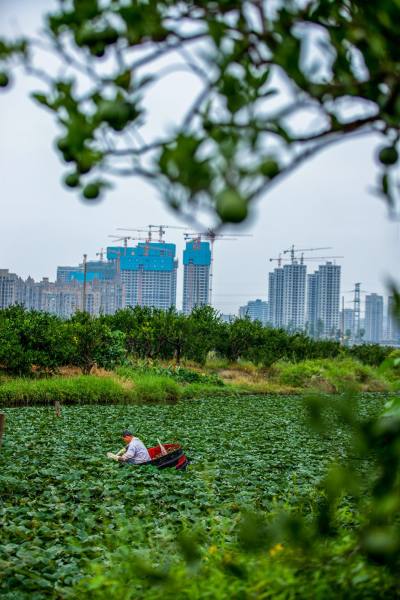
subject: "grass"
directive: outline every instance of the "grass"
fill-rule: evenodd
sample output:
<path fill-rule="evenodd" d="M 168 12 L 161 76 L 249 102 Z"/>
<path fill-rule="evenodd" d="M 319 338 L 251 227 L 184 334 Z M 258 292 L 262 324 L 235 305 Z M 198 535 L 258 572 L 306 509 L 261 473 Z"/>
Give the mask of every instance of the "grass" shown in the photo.
<path fill-rule="evenodd" d="M 67 405 L 78 404 L 92 404 L 99 403 L 104 404 L 125 403 L 130 401 L 132 397 L 131 390 L 125 388 L 111 377 L 101 377 L 80 375 L 75 377 L 56 377 L 44 379 L 17 378 L 0 385 L 0 406 L 46 405 L 50 405 L 57 401 Z"/>
<path fill-rule="evenodd" d="M 176 382 L 167 377 L 138 375 L 132 382 L 110 375 L 106 376 L 84 375 L 69 377 L 56 377 L 44 379 L 36 379 L 18 378 L 0 385 L 0 406 L 51 405 L 56 401 L 66 405 L 93 404 L 126 404 L 177 401 L 181 396 L 181 388 Z"/>
<path fill-rule="evenodd" d="M 361 392 L 387 392 L 400 390 L 400 367 L 387 360 L 378 368 L 365 365 L 352 358 L 308 360 L 296 363 L 280 361 L 267 370 L 246 362 L 231 364 L 213 357 L 202 369 L 169 364 L 140 362 L 131 366 L 118 368 L 113 372 L 98 370 L 92 375 L 85 376 L 66 370 L 64 374 L 43 379 L 0 377 L 0 406 L 50 405 L 57 401 L 67 405 L 96 404 L 172 403 L 182 399 L 190 399 L 252 394 L 295 394 L 313 391 L 336 393 L 349 388 Z"/>
<path fill-rule="evenodd" d="M 348 358 L 341 359 L 322 359 L 308 360 L 297 363 L 280 362 L 276 363 L 271 371 L 271 378 L 278 383 L 304 390 L 313 389 L 330 392 L 339 392 L 349 388 L 359 391 L 368 391 L 377 392 L 388 391 L 390 387 L 389 382 L 378 369 L 365 365 L 354 359 Z"/>

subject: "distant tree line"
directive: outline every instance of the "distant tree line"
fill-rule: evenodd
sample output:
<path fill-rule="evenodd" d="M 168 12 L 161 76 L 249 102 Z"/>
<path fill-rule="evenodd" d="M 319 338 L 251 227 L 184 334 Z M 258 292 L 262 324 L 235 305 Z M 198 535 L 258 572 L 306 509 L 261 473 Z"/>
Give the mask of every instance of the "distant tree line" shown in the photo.
<path fill-rule="evenodd" d="M 77 366 L 85 373 L 89 373 L 95 365 L 109 369 L 124 363 L 130 358 L 174 360 L 178 363 L 183 359 L 192 360 L 203 365 L 211 351 L 228 361 L 247 360 L 264 367 L 269 367 L 275 362 L 282 359 L 297 362 L 301 360 L 317 358 L 332 358 L 344 355 L 351 355 L 370 365 L 379 365 L 390 352 L 392 348 L 375 345 L 365 345 L 346 348 L 333 340 L 315 340 L 302 333 L 289 333 L 284 330 L 265 327 L 258 321 L 252 321 L 247 318 L 238 318 L 229 323 L 223 322 L 217 311 L 209 307 L 198 307 L 189 315 L 180 314 L 175 309 L 163 310 L 138 306 L 117 311 L 114 315 L 92 316 L 84 312 L 78 312 L 67 321 L 47 313 L 29 310 L 17 305 L 0 311 L 0 368 L 13 374 L 26 375 L 36 371 L 52 372 L 63 366 Z"/>

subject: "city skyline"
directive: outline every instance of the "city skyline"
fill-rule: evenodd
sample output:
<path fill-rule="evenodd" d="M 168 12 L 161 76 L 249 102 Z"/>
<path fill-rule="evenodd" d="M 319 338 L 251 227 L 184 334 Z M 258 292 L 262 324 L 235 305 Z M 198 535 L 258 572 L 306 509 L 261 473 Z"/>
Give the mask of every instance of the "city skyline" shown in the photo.
<path fill-rule="evenodd" d="M 76 261 L 71 261 L 71 265 L 59 264 L 55 265 L 51 274 L 34 277 L 28 270 L 26 274 L 13 270 L 8 264 L 0 264 L 0 269 L 5 269 L 23 279 L 31 278 L 37 282 L 44 280 L 63 282 L 71 281 L 70 273 L 74 274 L 71 278 L 82 282 L 83 275 L 78 273 L 77 266 L 82 267 L 85 255 L 88 262 L 100 264 L 102 260 L 105 270 L 113 259 L 115 253 L 124 252 L 129 254 L 123 259 L 128 262 L 132 260 L 131 253 L 136 249 L 146 247 L 146 242 L 134 242 L 127 246 L 105 245 L 94 257 L 82 252 Z M 238 314 L 240 308 L 257 299 L 268 302 L 271 306 L 271 291 L 274 285 L 271 278 L 282 272 L 281 286 L 283 286 L 283 273 L 293 270 L 293 264 L 287 259 L 289 263 L 274 269 L 270 265 L 269 259 L 265 258 L 265 269 L 262 274 L 258 274 L 258 290 L 229 294 L 235 298 L 231 303 L 235 305 L 234 313 Z M 177 291 L 175 304 L 179 310 L 183 310 L 183 304 L 185 269 L 185 253 L 188 258 L 186 262 L 186 268 L 193 254 L 193 247 L 197 255 L 196 240 L 192 240 L 188 243 L 186 238 L 182 243 L 172 243 L 169 238 L 162 242 L 163 247 L 175 248 L 173 258 L 176 262 L 175 268 L 177 276 Z M 295 259 L 294 269 L 298 265 L 302 270 L 302 279 L 304 279 L 304 298 L 301 302 L 304 307 L 305 320 L 308 320 L 308 300 L 307 295 L 310 288 L 310 281 L 306 282 L 306 277 L 309 281 L 317 273 L 317 269 L 331 265 L 338 267 L 341 278 L 346 266 L 346 261 L 327 260 L 317 259 L 312 263 L 307 265 L 301 262 L 302 259 L 298 255 Z M 345 299 L 346 309 L 352 306 L 354 295 L 354 289 L 344 290 L 341 284 L 340 293 L 340 310 L 343 296 Z M 385 299 L 385 307 L 391 290 L 378 291 L 380 290 L 362 290 L 363 303 L 368 294 L 375 294 L 382 295 Z M 202 251 L 198 254 L 204 258 L 204 246 L 208 246 L 209 242 L 200 242 Z M 221 301 L 217 298 L 211 304 L 222 313 L 225 312 L 217 306 Z M 205 290 L 200 291 L 204 297 L 208 296 L 208 280 Z M 214 261 L 214 269 L 218 270 L 218 255 Z M 283 323 L 283 314 L 278 318 L 277 323 Z M 218 286 L 218 281 L 214 277 L 214 285 Z M 208 267 L 210 258 L 207 256 L 206 262 Z M 243 303 L 235 299 L 244 298 Z M 155 240 L 152 244 L 156 246 L 158 244 Z M 88 283 L 92 277 L 88 274 Z M 112 278 L 110 274 L 104 278 Z M 206 274 L 209 278 L 209 268 Z M 204 272 L 200 276 L 204 279 Z"/>
<path fill-rule="evenodd" d="M 98 254 L 99 258 L 90 261 L 85 253 L 81 264 L 57 266 L 57 276 L 54 283 L 47 278 L 37 281 L 30 277 L 25 280 L 7 269 L 0 268 L 0 309 L 19 303 L 27 308 L 48 312 L 68 319 L 78 310 L 86 310 L 92 315 L 112 314 L 119 309 L 138 305 L 167 310 L 173 307 L 187 315 L 197 306 L 210 304 L 216 308 L 211 302 L 212 244 L 198 236 L 193 239 L 184 234 L 186 245 L 182 252 L 181 270 L 175 245 L 164 240 L 165 230 L 160 226 L 159 240 L 155 242 L 150 229 L 146 240 L 128 247 L 128 238 L 122 238 L 124 246 L 109 246 Z M 277 267 L 268 273 L 268 287 L 263 297 L 249 299 L 245 305 L 237 306 L 234 313 L 219 313 L 224 320 L 240 317 L 248 317 L 265 325 L 285 329 L 292 332 L 303 331 L 314 338 L 341 339 L 345 343 L 369 342 L 373 343 L 392 342 L 399 344 L 399 330 L 391 314 L 392 297 L 362 290 L 359 281 L 354 288 L 353 308 L 346 308 L 341 291 L 341 266 L 329 260 L 334 257 L 316 257 L 320 264 L 307 274 L 307 257 L 297 255 L 301 250 L 291 246 L 289 263 L 282 266 L 280 258 Z M 183 295 L 181 304 L 177 302 L 177 274 L 183 271 Z"/>
<path fill-rule="evenodd" d="M 264 275 L 258 274 L 258 288 L 254 291 L 235 292 L 227 294 L 230 300 L 221 300 L 219 293 L 213 294 L 212 306 L 222 313 L 239 315 L 239 309 L 248 303 L 258 299 L 266 301 L 271 305 L 271 290 L 275 284 L 271 281 L 271 276 L 279 270 L 273 269 L 269 266 L 269 259 L 266 258 Z M 183 304 L 185 271 L 184 256 L 188 249 L 188 243 L 184 239 L 181 248 L 179 242 L 171 243 L 169 239 L 165 245 L 177 247 L 176 256 L 177 263 L 176 274 L 177 281 L 176 288 L 176 308 L 185 312 Z M 60 281 L 59 269 L 76 271 L 76 266 L 82 263 L 84 254 L 81 254 L 72 266 L 57 264 L 53 269 L 52 273 L 36 277 L 30 271 L 18 272 L 6 264 L 0 264 L 0 269 L 8 269 L 10 273 L 14 273 L 23 279 L 33 278 L 37 283 L 43 280 Z M 345 297 L 346 308 L 351 307 L 354 295 L 353 289 L 340 289 L 340 298 Z M 97 257 L 88 255 L 88 260 L 94 262 L 99 260 L 98 255 L 116 252 L 116 245 L 99 248 L 100 252 L 95 253 Z M 378 290 L 371 290 L 363 291 L 363 301 L 369 293 L 381 295 L 385 298 L 385 306 L 387 306 L 387 299 L 390 295 L 390 289 Z M 309 280 L 314 275 L 311 270 L 327 263 L 316 261 L 312 264 L 308 264 L 308 272 L 305 264 L 303 270 Z M 304 279 L 304 298 L 301 302 L 304 307 L 304 321 L 307 320 L 307 295 L 311 281 L 306 284 Z M 283 312 L 277 321 L 274 317 L 272 321 L 288 325 L 288 317 L 284 318 Z M 286 264 L 287 269 L 281 268 L 282 276 L 281 286 L 283 284 L 283 271 L 289 272 L 291 264 Z M 213 279 L 215 287 L 220 288 L 220 283 L 214 273 Z M 339 264 L 335 261 L 327 261 L 335 266 L 339 266 L 343 274 L 343 264 Z M 214 269 L 218 274 L 218 253 L 217 258 L 214 262 Z M 207 268 L 207 278 L 206 295 L 208 298 L 208 278 L 209 272 Z M 137 246 L 131 244 L 126 247 L 131 250 Z M 204 272 L 199 276 L 204 278 Z M 202 246 L 208 242 L 201 242 Z M 224 310 L 224 303 L 228 308 Z M 138 246 L 145 245 L 139 242 Z M 303 306 L 299 311 L 303 312 Z M 111 254 L 107 257 L 111 259 Z"/>

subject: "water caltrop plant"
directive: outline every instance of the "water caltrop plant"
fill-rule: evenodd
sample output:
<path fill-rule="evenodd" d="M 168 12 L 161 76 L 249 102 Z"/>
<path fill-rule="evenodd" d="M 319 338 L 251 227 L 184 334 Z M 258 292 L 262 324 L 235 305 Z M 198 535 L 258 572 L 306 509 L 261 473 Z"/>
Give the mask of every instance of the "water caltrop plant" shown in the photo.
<path fill-rule="evenodd" d="M 305 405 L 301 398 L 279 396 L 199 400 L 169 405 L 63 407 L 61 417 L 51 408 L 6 409 L 7 429 L 0 455 L 1 540 L 0 545 L 0 591 L 2 598 L 145 598 L 229 598 L 248 594 L 268 597 L 331 598 L 396 597 L 398 556 L 396 515 L 398 498 L 398 408 L 394 404 L 382 421 L 382 396 L 367 395 L 359 399 L 346 395 L 323 400 L 311 396 Z M 105 459 L 105 452 L 119 449 L 121 428 L 131 427 L 149 446 L 161 441 L 179 441 L 192 462 L 186 473 L 142 467 L 123 467 Z"/>

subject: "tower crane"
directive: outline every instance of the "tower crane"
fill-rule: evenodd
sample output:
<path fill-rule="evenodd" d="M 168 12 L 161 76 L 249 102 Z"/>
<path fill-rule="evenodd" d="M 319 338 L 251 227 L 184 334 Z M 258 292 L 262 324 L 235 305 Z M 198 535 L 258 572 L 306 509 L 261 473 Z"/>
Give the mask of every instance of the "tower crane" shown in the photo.
<path fill-rule="evenodd" d="M 100 262 L 103 262 L 104 260 L 104 248 L 101 248 L 99 252 L 96 253 L 96 256 L 100 257 Z"/>
<path fill-rule="evenodd" d="M 325 247 L 305 248 L 297 248 L 293 245 L 288 249 L 283 250 L 283 254 L 291 253 L 290 254 L 292 263 L 295 259 L 295 253 L 302 252 L 314 251 L 323 250 L 328 250 L 333 248 L 331 247 Z"/>
<path fill-rule="evenodd" d="M 315 256 L 305 257 L 303 253 L 302 254 L 300 260 L 300 264 L 303 264 L 304 261 L 313 261 L 328 260 L 341 259 L 345 257 L 343 255 L 329 256 Z"/>
<path fill-rule="evenodd" d="M 143 232 L 147 233 L 147 238 L 150 243 L 153 239 L 154 234 L 158 231 L 158 241 L 163 244 L 164 240 L 164 236 L 166 232 L 166 229 L 177 229 L 184 230 L 188 228 L 182 226 L 162 225 L 154 225 L 150 224 L 145 228 L 117 228 L 118 231 L 130 231 Z"/>
<path fill-rule="evenodd" d="M 128 240 L 133 239 L 131 236 L 123 236 L 119 237 L 115 235 L 109 235 L 108 237 L 112 238 L 114 242 L 124 241 L 123 242 L 124 248 L 127 248 L 128 246 Z"/>
<path fill-rule="evenodd" d="M 188 228 L 186 227 L 181 226 L 163 225 L 149 225 L 149 230 L 154 229 L 158 230 L 159 240 L 158 240 L 160 243 L 164 241 L 164 236 L 166 232 L 165 230 L 168 229 L 184 230 Z"/>
<path fill-rule="evenodd" d="M 300 258 L 300 264 L 303 264 L 304 261 L 310 261 L 327 260 L 340 259 L 345 257 L 343 256 L 338 256 L 340 255 L 332 256 L 313 256 L 307 257 L 306 255 L 305 257 L 303 253 L 302 254 Z M 276 261 L 278 262 L 278 266 L 280 267 L 282 262 L 292 262 L 292 263 L 297 259 L 295 258 L 289 258 L 291 259 L 286 258 L 282 258 L 281 254 L 280 253 L 276 259 L 276 257 L 272 258 L 269 259 L 270 262 Z"/>
<path fill-rule="evenodd" d="M 212 306 L 213 278 L 214 254 L 214 244 L 216 240 L 220 240 L 233 241 L 240 237 L 252 237 L 252 234 L 245 234 L 235 233 L 233 238 L 230 234 L 217 233 L 211 229 L 207 229 L 206 231 L 200 232 L 186 232 L 184 236 L 186 240 L 188 239 L 197 240 L 199 244 L 202 238 L 210 242 L 211 258 L 210 262 L 209 279 L 209 305 Z"/>
<path fill-rule="evenodd" d="M 280 268 L 282 263 L 288 261 L 289 259 L 282 258 L 282 254 L 280 252 L 278 256 L 279 257 L 269 258 L 269 262 L 274 262 L 275 260 L 278 264 L 279 269 Z"/>

